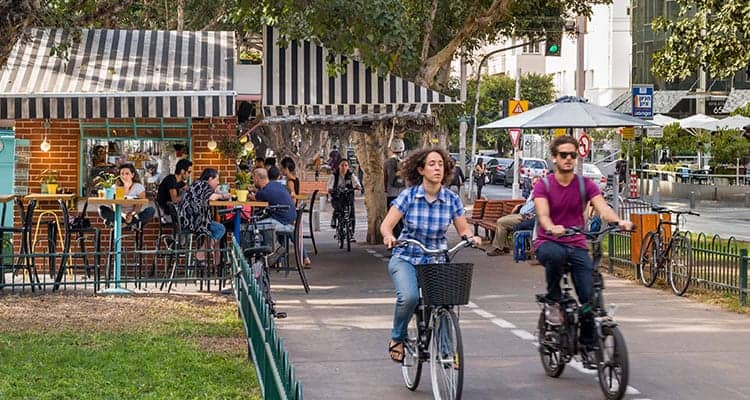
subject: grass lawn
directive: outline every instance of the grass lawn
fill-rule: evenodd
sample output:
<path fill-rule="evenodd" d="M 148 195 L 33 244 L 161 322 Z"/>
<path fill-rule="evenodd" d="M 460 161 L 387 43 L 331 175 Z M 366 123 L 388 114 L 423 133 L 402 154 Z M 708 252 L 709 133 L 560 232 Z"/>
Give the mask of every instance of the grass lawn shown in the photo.
<path fill-rule="evenodd" d="M 246 359 L 246 343 L 241 323 L 236 316 L 236 306 L 226 298 L 175 296 L 115 298 L 92 297 L 49 294 L 41 296 L 6 296 L 0 304 L 0 321 L 9 322 L 0 324 L 0 399 L 260 399 L 255 369 Z"/>

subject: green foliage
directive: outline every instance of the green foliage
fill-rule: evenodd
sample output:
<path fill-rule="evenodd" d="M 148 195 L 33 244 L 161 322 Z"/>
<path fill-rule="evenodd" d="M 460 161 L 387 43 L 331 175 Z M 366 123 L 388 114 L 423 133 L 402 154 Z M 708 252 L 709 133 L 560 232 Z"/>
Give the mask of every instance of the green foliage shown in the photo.
<path fill-rule="evenodd" d="M 120 178 L 120 175 L 115 175 L 111 173 L 106 172 L 102 172 L 92 180 L 92 182 L 96 188 L 101 189 L 113 187 Z"/>
<path fill-rule="evenodd" d="M 711 148 L 711 156 L 712 154 L 711 164 L 715 165 L 720 164 L 736 164 L 738 157 L 741 161 L 742 158 L 750 154 L 750 141 L 743 136 L 743 133 L 736 130 L 725 130 L 716 132 L 712 137 Z"/>
<path fill-rule="evenodd" d="M 653 23 L 655 31 L 667 33 L 665 47 L 653 53 L 653 73 L 671 81 L 686 78 L 703 66 L 712 76 L 727 77 L 750 64 L 750 52 L 746 51 L 750 43 L 750 7 L 747 0 L 683 0 L 678 2 L 680 6 L 679 16 L 672 20 L 662 17 L 655 19 Z"/>
<path fill-rule="evenodd" d="M 250 172 L 241 170 L 237 170 L 235 177 L 235 182 L 238 188 L 243 190 L 248 188 L 248 187 L 252 182 L 252 176 Z"/>
<path fill-rule="evenodd" d="M 57 170 L 49 169 L 45 169 L 40 175 L 40 183 L 49 184 L 54 184 L 58 182 L 58 172 Z"/>
<path fill-rule="evenodd" d="M 499 102 L 514 98 L 515 92 L 515 80 L 506 76 L 483 76 L 480 88 L 480 95 L 477 121 L 480 126 L 502 118 L 502 111 Z M 530 108 L 536 107 L 551 103 L 554 99 L 554 88 L 551 75 L 535 74 L 526 74 L 521 77 L 521 97 L 531 103 Z M 467 84 L 467 101 L 465 105 L 447 107 L 440 119 L 442 125 L 447 127 L 450 134 L 451 145 L 457 148 L 459 141 L 459 117 L 463 115 L 469 116 L 473 115 L 476 96 L 476 83 L 470 80 Z M 477 148 L 494 148 L 501 152 L 510 150 L 510 140 L 506 132 L 500 133 L 496 130 L 477 130 Z M 448 93 L 453 95 L 457 93 L 458 82 L 452 80 L 451 84 L 454 88 Z M 469 136 L 466 143 L 470 143 L 471 124 L 469 124 Z"/>
<path fill-rule="evenodd" d="M 748 103 L 743 106 L 736 108 L 731 114 L 732 116 L 736 115 L 747 116 L 745 117 L 750 117 L 750 103 Z"/>

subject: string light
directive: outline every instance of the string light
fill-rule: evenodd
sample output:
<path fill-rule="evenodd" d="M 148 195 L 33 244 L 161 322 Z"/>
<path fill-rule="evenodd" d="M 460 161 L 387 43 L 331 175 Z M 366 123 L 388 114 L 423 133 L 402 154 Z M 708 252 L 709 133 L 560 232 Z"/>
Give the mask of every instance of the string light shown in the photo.
<path fill-rule="evenodd" d="M 210 151 L 214 151 L 217 147 L 217 143 L 212 136 L 211 139 L 207 142 L 207 146 Z"/>
<path fill-rule="evenodd" d="M 249 141 L 247 141 L 244 145 L 244 149 L 249 152 L 253 150 L 254 148 L 253 143 Z"/>
<path fill-rule="evenodd" d="M 49 151 L 51 147 L 51 143 L 47 141 L 47 137 L 48 131 L 50 127 L 50 123 L 49 120 L 45 120 L 44 123 L 45 133 L 43 141 L 40 145 L 40 149 L 45 153 Z"/>

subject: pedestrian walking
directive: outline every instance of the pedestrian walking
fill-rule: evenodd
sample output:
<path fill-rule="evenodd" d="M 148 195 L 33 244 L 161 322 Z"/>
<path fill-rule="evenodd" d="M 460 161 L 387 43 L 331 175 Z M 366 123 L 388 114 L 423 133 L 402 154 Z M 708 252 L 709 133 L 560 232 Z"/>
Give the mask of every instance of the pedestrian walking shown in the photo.
<path fill-rule="evenodd" d="M 484 159 L 478 158 L 477 162 L 474 168 L 474 180 L 477 187 L 477 194 L 476 198 L 479 199 L 483 196 L 481 196 L 482 189 L 485 183 L 485 177 L 486 169 L 482 160 Z"/>
<path fill-rule="evenodd" d="M 449 186 L 450 190 L 459 195 L 460 195 L 461 188 L 465 180 L 465 176 L 460 166 L 456 165 L 453 169 L 453 178 Z"/>

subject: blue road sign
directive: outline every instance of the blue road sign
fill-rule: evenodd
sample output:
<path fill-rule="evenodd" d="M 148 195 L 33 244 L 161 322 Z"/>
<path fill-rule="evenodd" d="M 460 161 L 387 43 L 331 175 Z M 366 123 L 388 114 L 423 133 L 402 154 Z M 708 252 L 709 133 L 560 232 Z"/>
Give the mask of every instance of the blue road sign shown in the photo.
<path fill-rule="evenodd" d="M 632 114 L 633 116 L 645 119 L 653 119 L 653 85 L 633 85 L 632 90 Z"/>

